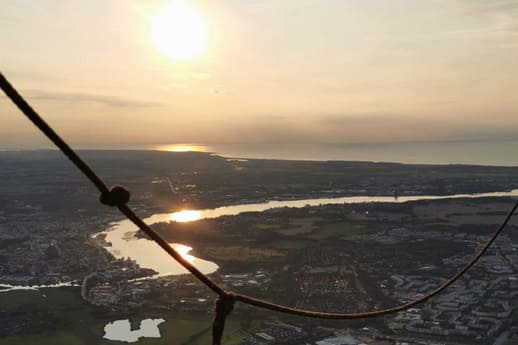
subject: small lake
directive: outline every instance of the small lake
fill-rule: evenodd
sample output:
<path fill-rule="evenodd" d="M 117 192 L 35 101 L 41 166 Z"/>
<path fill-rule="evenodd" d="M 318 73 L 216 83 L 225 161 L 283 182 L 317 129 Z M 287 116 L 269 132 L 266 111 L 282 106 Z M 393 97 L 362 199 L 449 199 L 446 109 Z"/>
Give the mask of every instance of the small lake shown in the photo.
<path fill-rule="evenodd" d="M 105 334 L 103 337 L 104 339 L 127 342 L 130 343 L 137 342 L 141 338 L 160 338 L 161 336 L 158 326 L 166 320 L 161 318 L 159 319 L 146 319 L 141 321 L 139 329 L 135 330 L 131 330 L 131 325 L 129 319 L 122 320 L 118 320 L 108 323 L 104 328 Z"/>
<path fill-rule="evenodd" d="M 176 221 L 185 222 L 230 215 L 236 215 L 246 212 L 261 212 L 271 209 L 284 207 L 299 208 L 311 206 L 348 203 L 346 204 L 379 202 L 386 203 L 401 203 L 411 201 L 465 198 L 502 197 L 518 197 L 518 189 L 507 192 L 499 192 L 472 194 L 459 194 L 440 196 L 423 195 L 419 196 L 401 196 L 397 198 L 390 196 L 351 196 L 347 197 L 276 201 L 270 201 L 262 203 L 233 205 L 220 207 L 212 209 L 192 210 L 184 210 L 172 213 L 156 214 L 143 220 L 148 224 Z M 102 234 L 106 235 L 105 241 L 110 242 L 111 246 L 104 248 L 117 258 L 133 258 L 141 267 L 153 269 L 161 275 L 175 275 L 187 273 L 185 269 L 167 254 L 152 241 L 144 238 L 137 238 L 133 235 L 139 230 L 133 223 L 128 220 L 112 223 L 109 228 L 102 232 L 94 235 L 95 236 Z M 206 274 L 216 271 L 219 266 L 215 263 L 197 258 L 189 254 L 192 248 L 182 244 L 170 243 L 177 250 L 195 266 Z"/>

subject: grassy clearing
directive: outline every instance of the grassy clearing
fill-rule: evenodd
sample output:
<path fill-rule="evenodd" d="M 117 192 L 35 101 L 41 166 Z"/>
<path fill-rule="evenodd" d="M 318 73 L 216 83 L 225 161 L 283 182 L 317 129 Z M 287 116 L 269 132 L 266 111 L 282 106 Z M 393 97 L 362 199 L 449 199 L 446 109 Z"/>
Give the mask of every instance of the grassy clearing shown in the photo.
<path fill-rule="evenodd" d="M 252 261 L 263 261 L 270 258 L 274 257 L 283 256 L 283 253 L 272 249 L 256 248 L 240 246 L 230 246 L 226 247 L 209 247 L 204 250 L 204 254 L 215 260 L 227 260 L 243 262 Z"/>
<path fill-rule="evenodd" d="M 210 344 L 211 334 L 211 318 L 208 314 L 206 317 L 197 317 L 189 316 L 191 319 L 169 319 L 159 326 L 161 338 L 142 338 L 135 342 L 136 345 L 158 345 L 167 344 L 190 345 L 200 345 Z M 61 331 L 51 334 L 23 335 L 4 338 L 0 340 L 0 345 L 84 345 L 88 344 L 113 345 L 121 344 L 124 342 L 102 339 L 99 337 L 97 341 L 87 340 L 80 334 L 69 332 Z M 226 345 L 235 345 L 245 336 L 244 332 L 240 330 L 238 320 L 230 320 L 227 322 L 223 344 Z"/>
<path fill-rule="evenodd" d="M 280 227 L 280 225 L 274 224 L 264 224 L 260 223 L 255 225 L 255 228 L 262 230 L 270 230 L 279 229 Z"/>
<path fill-rule="evenodd" d="M 135 342 L 136 345 L 146 345 L 179 344 L 191 344 L 190 340 L 195 338 L 196 335 L 204 332 L 210 334 L 211 319 L 209 315 L 199 317 L 193 316 L 186 316 L 186 318 L 178 319 L 166 319 L 166 321 L 158 326 L 161 334 L 161 338 L 142 338 Z M 118 341 L 102 340 L 101 345 L 111 345 L 122 344 Z"/>
<path fill-rule="evenodd" d="M 275 232 L 283 235 L 290 236 L 294 236 L 304 234 L 310 232 L 311 232 L 311 230 L 307 231 L 303 229 L 299 228 L 285 228 L 287 229 L 283 229 L 275 230 Z"/>
<path fill-rule="evenodd" d="M 49 288 L 37 290 L 22 290 L 0 293 L 0 305 L 2 311 L 8 313 L 13 312 L 22 313 L 30 315 L 35 313 L 42 312 L 50 318 L 48 327 L 39 325 L 36 329 L 29 324 L 23 334 L 15 335 L 0 339 L 0 345 L 7 344 L 73 344 L 92 344 L 102 336 L 104 324 L 109 320 L 97 314 L 95 309 L 83 300 L 80 295 L 80 287 L 64 287 L 62 288 Z"/>
<path fill-rule="evenodd" d="M 188 345 L 209 344 L 212 315 L 203 313 L 184 313 L 180 314 L 170 311 L 144 311 L 127 315 L 104 315 L 80 298 L 80 288 L 52 288 L 39 290 L 15 291 L 0 293 L 0 311 L 5 312 L 18 312 L 30 314 L 43 311 L 51 315 L 53 321 L 52 326 L 55 331 L 32 329 L 28 327 L 27 332 L 35 332 L 31 334 L 16 335 L 0 338 L 0 345 L 117 345 L 124 344 L 124 342 L 102 339 L 104 332 L 104 326 L 109 322 L 116 320 L 129 318 L 134 324 L 139 325 L 141 320 L 148 318 L 162 318 L 167 321 L 159 325 L 161 338 L 142 338 L 134 344 L 139 345 L 169 344 Z M 230 318 L 227 322 L 224 345 L 232 345 L 236 343 L 242 333 L 240 329 L 239 320 Z"/>
<path fill-rule="evenodd" d="M 314 245 L 314 242 L 306 239 L 304 238 L 295 238 L 292 240 L 279 240 L 269 243 L 269 245 L 273 248 L 281 250 L 299 250 Z"/>
<path fill-rule="evenodd" d="M 368 226 L 361 224 L 355 224 L 348 222 L 337 222 L 339 223 L 326 224 L 315 230 L 310 234 L 307 237 L 311 239 L 323 239 L 342 236 L 362 234 L 369 232 Z"/>
<path fill-rule="evenodd" d="M 83 339 L 77 335 L 72 333 L 63 331 L 52 334 L 24 335 L 7 337 L 0 340 L 0 345 L 84 345 L 89 344 Z"/>
<path fill-rule="evenodd" d="M 37 290 L 18 290 L 0 293 L 0 303 L 2 311 L 31 311 L 35 309 L 43 309 L 53 311 L 61 311 L 73 309 L 77 309 L 79 307 L 86 307 L 89 305 L 80 297 L 80 289 L 77 287 L 65 287 L 61 288 L 49 288 Z"/>
<path fill-rule="evenodd" d="M 427 223 L 423 224 L 423 230 L 435 230 L 439 229 L 452 230 L 458 229 L 459 225 L 459 224 L 452 223 L 446 222 L 429 222 L 431 223 Z"/>
<path fill-rule="evenodd" d="M 235 345 L 245 338 L 249 336 L 248 335 L 247 333 L 240 329 L 238 323 L 234 321 L 232 326 L 232 321 L 229 325 L 228 332 L 226 329 L 223 339 L 223 345 Z"/>
<path fill-rule="evenodd" d="M 222 345 L 234 345 L 238 343 L 242 339 L 247 335 L 240 329 L 239 321 L 231 318 L 226 322 L 224 334 L 222 340 Z M 211 344 L 211 328 L 209 327 L 206 332 L 205 332 L 198 337 L 193 338 L 189 341 L 180 344 L 185 345 L 204 345 Z M 178 344 L 173 341 L 171 341 L 170 344 Z"/>
<path fill-rule="evenodd" d="M 274 231 L 287 236 L 293 236 L 311 233 L 316 227 L 313 224 L 316 218 L 302 218 L 300 219 L 292 219 L 290 222 L 290 227 L 280 229 Z"/>

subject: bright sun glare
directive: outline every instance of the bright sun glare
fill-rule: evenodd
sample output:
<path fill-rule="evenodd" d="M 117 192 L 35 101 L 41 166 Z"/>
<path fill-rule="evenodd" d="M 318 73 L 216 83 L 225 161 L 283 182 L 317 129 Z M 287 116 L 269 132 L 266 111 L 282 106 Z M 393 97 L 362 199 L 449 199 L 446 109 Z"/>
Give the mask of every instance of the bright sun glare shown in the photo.
<path fill-rule="evenodd" d="M 191 5 L 185 1 L 176 0 L 170 3 L 158 11 L 156 15 L 151 18 L 151 32 L 153 44 L 158 51 L 171 59 L 184 61 L 191 60 L 202 55 L 205 50 L 208 37 L 208 28 L 205 20 L 201 14 Z"/>
<path fill-rule="evenodd" d="M 185 259 L 191 263 L 193 263 L 195 258 L 195 257 L 189 254 L 188 254 L 192 249 L 192 247 L 187 246 L 180 244 L 174 244 L 174 247 L 177 252 Z"/>
<path fill-rule="evenodd" d="M 201 217 L 201 213 L 200 211 L 190 210 L 185 210 L 173 213 L 172 214 L 170 219 L 173 221 L 180 222 L 189 222 L 199 220 Z"/>
<path fill-rule="evenodd" d="M 174 144 L 170 145 L 163 145 L 154 147 L 154 149 L 161 151 L 178 152 L 208 152 L 209 148 L 208 146 L 196 144 Z"/>

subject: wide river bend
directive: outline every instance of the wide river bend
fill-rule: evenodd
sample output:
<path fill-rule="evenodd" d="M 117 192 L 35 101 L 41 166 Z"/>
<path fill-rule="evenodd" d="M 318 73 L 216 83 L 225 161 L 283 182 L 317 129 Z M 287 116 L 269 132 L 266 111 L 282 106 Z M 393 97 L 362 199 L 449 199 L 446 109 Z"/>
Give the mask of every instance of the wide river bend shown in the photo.
<path fill-rule="evenodd" d="M 509 192 L 500 192 L 469 194 L 459 194 L 440 196 L 423 195 L 417 196 L 401 196 L 397 198 L 389 196 L 358 196 L 278 201 L 270 201 L 262 203 L 248 204 L 241 204 L 201 210 L 183 210 L 179 212 L 156 214 L 143 220 L 148 224 L 175 221 L 184 222 L 230 215 L 237 215 L 244 212 L 260 212 L 275 208 L 285 207 L 296 208 L 332 204 L 348 204 L 377 202 L 388 203 L 401 203 L 409 201 L 466 198 L 501 197 L 518 197 L 518 188 Z M 105 241 L 110 242 L 111 246 L 105 248 L 117 258 L 130 258 L 136 261 L 141 267 L 153 269 L 161 275 L 175 275 L 188 273 L 183 267 L 171 258 L 152 241 L 144 238 L 138 238 L 134 236 L 138 229 L 131 221 L 125 219 L 111 224 L 110 227 L 99 233 L 93 235 L 94 237 L 102 234 L 106 235 Z M 182 244 L 172 243 L 171 245 L 206 275 L 215 271 L 219 268 L 216 263 L 197 258 L 188 254 L 192 248 Z"/>

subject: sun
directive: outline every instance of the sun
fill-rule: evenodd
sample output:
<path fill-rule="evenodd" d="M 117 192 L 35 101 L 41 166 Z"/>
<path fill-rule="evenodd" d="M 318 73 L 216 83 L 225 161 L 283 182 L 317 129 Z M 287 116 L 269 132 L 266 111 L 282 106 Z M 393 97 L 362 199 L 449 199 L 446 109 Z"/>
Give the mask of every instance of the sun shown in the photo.
<path fill-rule="evenodd" d="M 176 60 L 185 61 L 192 60 L 202 55 L 205 51 L 208 38 L 208 27 L 205 18 L 201 15 L 199 11 L 186 1 L 177 0 L 170 3 L 159 10 L 151 19 L 151 35 L 153 45 L 159 52 L 172 59 Z"/>

